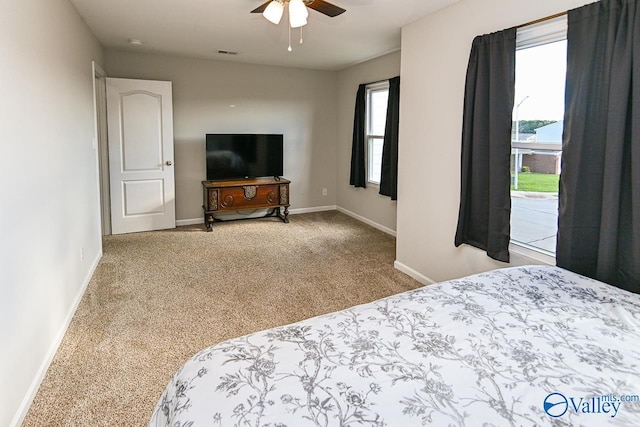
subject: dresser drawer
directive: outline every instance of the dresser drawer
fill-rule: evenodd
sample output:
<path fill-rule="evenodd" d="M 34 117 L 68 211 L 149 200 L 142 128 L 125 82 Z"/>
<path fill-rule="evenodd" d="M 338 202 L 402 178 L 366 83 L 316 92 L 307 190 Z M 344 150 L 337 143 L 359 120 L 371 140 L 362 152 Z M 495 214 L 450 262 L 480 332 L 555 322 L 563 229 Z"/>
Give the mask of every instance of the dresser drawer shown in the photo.
<path fill-rule="evenodd" d="M 219 189 L 218 210 L 231 210 L 252 207 L 267 207 L 279 204 L 279 189 L 278 185 L 268 185 L 258 186 L 246 185 L 248 186 L 223 188 Z"/>

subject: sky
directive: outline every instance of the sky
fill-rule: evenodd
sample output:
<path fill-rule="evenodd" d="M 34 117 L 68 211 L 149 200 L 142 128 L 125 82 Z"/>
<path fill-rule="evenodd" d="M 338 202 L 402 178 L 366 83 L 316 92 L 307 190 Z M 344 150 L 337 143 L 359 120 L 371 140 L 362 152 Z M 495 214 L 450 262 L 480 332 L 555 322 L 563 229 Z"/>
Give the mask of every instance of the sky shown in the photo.
<path fill-rule="evenodd" d="M 516 83 L 513 119 L 516 120 L 516 108 L 518 111 L 518 120 L 562 120 L 564 113 L 564 94 L 566 67 L 566 40 L 516 51 Z M 519 108 L 516 106 L 521 103 Z"/>

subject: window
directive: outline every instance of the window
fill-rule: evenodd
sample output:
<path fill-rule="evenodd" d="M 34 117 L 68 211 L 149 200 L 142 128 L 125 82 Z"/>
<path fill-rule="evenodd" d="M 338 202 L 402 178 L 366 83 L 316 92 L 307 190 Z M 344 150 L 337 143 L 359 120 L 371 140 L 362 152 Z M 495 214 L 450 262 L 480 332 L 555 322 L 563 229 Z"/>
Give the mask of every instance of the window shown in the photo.
<path fill-rule="evenodd" d="M 516 60 L 516 80 L 513 116 L 511 164 L 511 242 L 548 255 L 554 255 L 555 251 L 558 217 L 558 192 L 562 144 L 564 109 L 564 91 L 566 72 L 566 16 L 518 30 Z"/>
<path fill-rule="evenodd" d="M 389 83 L 387 81 L 368 85 L 366 86 L 366 127 L 367 157 L 367 164 L 366 166 L 368 183 L 376 184 L 380 184 L 383 145 L 384 139 L 389 88 Z"/>

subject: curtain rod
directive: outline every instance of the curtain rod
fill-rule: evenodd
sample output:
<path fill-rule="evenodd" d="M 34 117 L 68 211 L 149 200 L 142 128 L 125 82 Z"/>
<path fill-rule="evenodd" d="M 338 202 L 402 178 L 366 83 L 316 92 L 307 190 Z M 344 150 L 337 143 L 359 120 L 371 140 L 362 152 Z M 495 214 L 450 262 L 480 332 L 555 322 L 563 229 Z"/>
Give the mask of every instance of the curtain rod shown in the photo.
<path fill-rule="evenodd" d="M 563 16 L 567 15 L 569 13 L 566 11 L 558 13 L 542 18 L 532 21 L 516 26 L 516 28 L 520 28 L 536 24 L 543 22 Z"/>

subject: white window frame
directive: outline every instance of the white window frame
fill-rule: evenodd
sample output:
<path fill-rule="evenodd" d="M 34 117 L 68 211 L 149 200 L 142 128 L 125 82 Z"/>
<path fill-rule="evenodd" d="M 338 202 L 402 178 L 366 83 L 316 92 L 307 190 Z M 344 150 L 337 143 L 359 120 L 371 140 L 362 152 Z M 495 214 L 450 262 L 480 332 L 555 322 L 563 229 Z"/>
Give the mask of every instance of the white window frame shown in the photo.
<path fill-rule="evenodd" d="M 567 39 L 567 15 L 562 16 L 518 29 L 516 36 L 516 50 L 526 49 L 560 41 Z M 531 258 L 543 263 L 551 265 L 556 265 L 555 253 L 517 241 L 510 240 L 509 250 L 517 254 Z"/>
<path fill-rule="evenodd" d="M 366 157 L 366 164 L 365 168 L 367 180 L 367 183 L 377 188 L 381 182 L 375 181 L 371 175 L 373 168 L 373 163 L 374 163 L 372 146 L 374 141 L 379 140 L 384 140 L 384 134 L 380 135 L 374 134 L 371 133 L 372 125 L 372 111 L 371 104 L 372 94 L 378 92 L 389 91 L 389 80 L 373 83 L 366 85 L 366 112 L 365 135 L 366 147 L 365 145 Z"/>

